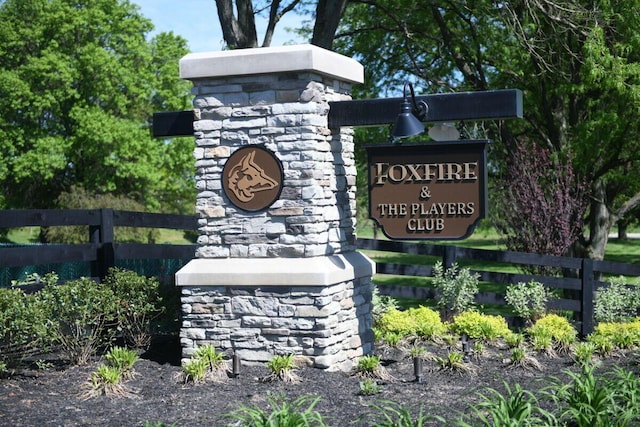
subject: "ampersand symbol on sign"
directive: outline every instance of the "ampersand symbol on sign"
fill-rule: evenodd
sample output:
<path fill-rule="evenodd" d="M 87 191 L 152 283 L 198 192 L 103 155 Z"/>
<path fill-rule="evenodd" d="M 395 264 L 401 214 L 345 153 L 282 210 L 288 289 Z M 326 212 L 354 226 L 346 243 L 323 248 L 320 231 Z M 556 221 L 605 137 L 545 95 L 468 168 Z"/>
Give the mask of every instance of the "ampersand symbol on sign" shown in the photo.
<path fill-rule="evenodd" d="M 427 199 L 431 197 L 431 193 L 428 186 L 425 186 L 421 188 L 420 197 L 422 199 Z"/>

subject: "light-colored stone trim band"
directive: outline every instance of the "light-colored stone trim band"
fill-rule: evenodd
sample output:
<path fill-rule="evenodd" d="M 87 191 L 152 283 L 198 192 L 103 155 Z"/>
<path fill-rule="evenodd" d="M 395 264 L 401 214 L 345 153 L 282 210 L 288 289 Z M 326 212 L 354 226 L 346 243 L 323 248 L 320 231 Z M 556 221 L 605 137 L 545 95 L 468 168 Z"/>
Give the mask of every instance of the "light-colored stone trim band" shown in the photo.
<path fill-rule="evenodd" d="M 184 79 L 192 79 L 288 72 L 310 71 L 335 78 L 345 82 L 354 83 L 364 83 L 364 70 L 362 65 L 353 59 L 313 45 L 286 46 L 197 53 L 188 54 L 180 60 L 180 77 Z"/>
<path fill-rule="evenodd" d="M 176 286 L 326 286 L 359 278 L 373 275 L 375 271 L 375 263 L 365 255 L 358 252 L 351 252 L 337 255 L 307 258 L 244 258 L 194 259 L 176 273 Z"/>

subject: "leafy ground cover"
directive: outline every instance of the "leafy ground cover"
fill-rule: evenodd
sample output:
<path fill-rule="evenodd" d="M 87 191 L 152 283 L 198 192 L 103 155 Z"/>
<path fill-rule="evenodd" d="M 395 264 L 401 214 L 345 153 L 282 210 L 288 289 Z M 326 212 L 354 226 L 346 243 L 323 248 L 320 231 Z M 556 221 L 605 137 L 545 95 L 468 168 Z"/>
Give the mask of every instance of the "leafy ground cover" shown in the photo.
<path fill-rule="evenodd" d="M 504 344 L 486 345 L 482 352 L 472 354 L 465 370 L 441 366 L 434 357 L 425 358 L 423 382 L 415 382 L 413 361 L 409 352 L 398 347 L 379 346 L 376 352 L 388 376 L 386 380 L 376 380 L 380 393 L 362 395 L 361 387 L 362 378 L 348 373 L 327 372 L 307 367 L 296 369 L 298 382 L 262 381 L 270 372 L 267 366 L 242 366 L 239 376 L 218 382 L 184 383 L 179 364 L 179 343 L 177 337 L 164 337 L 157 340 L 134 366 L 134 375 L 126 383 L 130 393 L 126 395 L 100 396 L 87 399 L 83 394 L 84 387 L 102 359 L 96 359 L 84 366 L 64 367 L 55 358 L 39 362 L 40 370 L 35 365 L 19 372 L 10 379 L 0 379 L 0 425 L 27 426 L 57 425 L 64 426 L 162 426 L 212 426 L 239 425 L 224 416 L 242 407 L 256 407 L 268 414 L 274 402 L 291 402 L 298 398 L 308 396 L 319 399 L 314 408 L 329 426 L 380 426 L 384 415 L 394 416 L 392 410 L 406 410 L 415 421 L 421 410 L 425 419 L 434 416 L 442 417 L 440 421 L 432 420 L 424 425 L 453 425 L 464 418 L 474 426 L 484 423 L 464 417 L 474 413 L 471 405 L 480 404 L 485 396 L 492 396 L 484 387 L 497 391 L 500 396 L 508 396 L 507 389 L 521 388 L 536 394 L 553 383 L 562 386 L 572 385 L 572 375 L 579 375 L 580 369 L 570 355 L 552 357 L 544 354 L 528 354 L 540 362 L 540 370 L 510 363 L 512 350 Z M 596 371 L 599 378 L 609 375 L 616 367 L 636 375 L 638 371 L 634 352 L 628 351 L 601 360 Z M 442 344 L 425 345 L 426 355 L 446 358 L 452 349 Z M 552 409 L 555 403 L 548 399 L 540 399 L 540 408 Z M 462 350 L 457 342 L 454 349 Z"/>

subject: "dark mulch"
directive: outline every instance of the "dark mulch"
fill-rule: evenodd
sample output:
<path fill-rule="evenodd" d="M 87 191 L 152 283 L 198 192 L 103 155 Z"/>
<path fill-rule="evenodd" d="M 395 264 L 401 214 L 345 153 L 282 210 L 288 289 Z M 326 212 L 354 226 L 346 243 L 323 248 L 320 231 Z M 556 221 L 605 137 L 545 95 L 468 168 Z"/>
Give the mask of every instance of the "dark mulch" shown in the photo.
<path fill-rule="evenodd" d="M 85 400 L 81 398 L 82 387 L 100 362 L 96 361 L 86 366 L 51 368 L 43 370 L 27 369 L 17 372 L 10 378 L 0 379 L 0 426 L 141 426 L 147 421 L 179 426 L 221 426 L 227 423 L 222 417 L 242 405 L 257 405 L 266 409 L 268 394 L 284 394 L 289 399 L 306 395 L 318 396 L 320 400 L 316 407 L 329 425 L 340 427 L 349 425 L 364 426 L 373 424 L 371 417 L 354 421 L 376 411 L 374 406 L 384 400 L 400 402 L 416 415 L 421 406 L 426 414 L 437 414 L 447 419 L 449 426 L 464 413 L 469 413 L 469 406 L 478 400 L 476 393 L 484 387 L 503 389 L 503 382 L 518 383 L 528 390 L 537 390 L 550 384 L 549 377 L 555 376 L 566 379 L 565 370 L 576 368 L 569 356 L 551 358 L 539 355 L 535 357 L 542 363 L 542 371 L 508 367 L 502 362 L 511 353 L 506 349 L 488 347 L 484 354 L 471 362 L 476 372 L 463 374 L 439 369 L 434 361 L 426 361 L 424 383 L 415 383 L 412 360 L 399 350 L 381 351 L 386 368 L 396 381 L 381 383 L 382 392 L 372 396 L 360 396 L 359 378 L 344 373 L 323 371 L 305 367 L 296 371 L 302 380 L 298 383 L 260 382 L 269 373 L 264 366 L 242 366 L 241 375 L 220 383 L 184 384 L 180 381 L 179 346 L 177 339 L 158 340 L 135 366 L 137 376 L 126 384 L 135 393 L 134 397 L 98 397 Z M 636 371 L 634 356 L 605 359 L 599 369 L 608 371 L 615 364 Z M 428 350 L 443 355 L 447 352 L 443 348 L 432 346 Z"/>

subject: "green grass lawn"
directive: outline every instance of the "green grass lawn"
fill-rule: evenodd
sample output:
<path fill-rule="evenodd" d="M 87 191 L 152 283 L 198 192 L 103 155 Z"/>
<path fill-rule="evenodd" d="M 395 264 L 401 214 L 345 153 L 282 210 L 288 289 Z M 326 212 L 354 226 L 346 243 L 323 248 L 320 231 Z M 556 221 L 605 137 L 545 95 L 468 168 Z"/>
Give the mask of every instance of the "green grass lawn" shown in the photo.
<path fill-rule="evenodd" d="M 39 243 L 39 227 L 23 227 L 23 228 L 10 229 L 5 239 L 0 240 L 0 243 Z M 156 242 L 160 244 L 190 244 L 195 243 L 186 236 L 184 231 L 171 229 L 156 229 L 157 233 Z M 117 227 L 116 229 L 116 241 L 117 239 Z"/>

